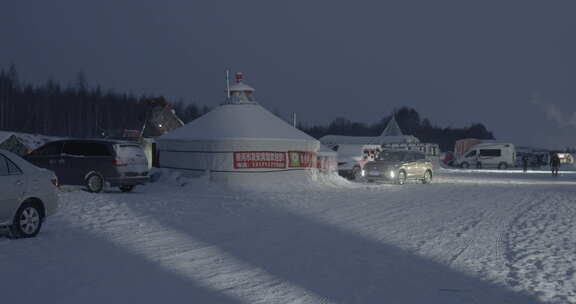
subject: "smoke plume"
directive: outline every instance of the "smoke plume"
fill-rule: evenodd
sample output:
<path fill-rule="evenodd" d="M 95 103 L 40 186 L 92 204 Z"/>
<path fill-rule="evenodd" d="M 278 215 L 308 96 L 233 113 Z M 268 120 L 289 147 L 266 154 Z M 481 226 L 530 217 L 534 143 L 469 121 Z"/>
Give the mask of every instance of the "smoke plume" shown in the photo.
<path fill-rule="evenodd" d="M 532 98 L 530 103 L 541 107 L 544 111 L 547 118 L 555 122 L 559 125 L 563 127 L 576 127 L 576 112 L 571 113 L 564 111 L 558 106 L 554 104 L 543 101 L 539 94 L 535 93 Z"/>

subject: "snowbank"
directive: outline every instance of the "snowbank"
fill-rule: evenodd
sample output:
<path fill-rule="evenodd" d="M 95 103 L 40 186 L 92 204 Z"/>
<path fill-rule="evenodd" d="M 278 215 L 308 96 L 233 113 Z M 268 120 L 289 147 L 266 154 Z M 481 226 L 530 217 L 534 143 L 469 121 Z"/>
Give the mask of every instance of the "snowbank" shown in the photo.
<path fill-rule="evenodd" d="M 269 192 L 312 191 L 320 189 L 343 187 L 357 187 L 358 184 L 349 181 L 341 177 L 336 173 L 320 173 L 315 170 L 310 170 L 308 174 L 304 175 L 300 172 L 290 177 L 290 172 L 284 172 L 278 175 L 272 173 L 260 175 L 261 178 L 255 178 L 245 179 L 240 176 L 236 178 L 228 176 L 219 176 L 215 181 L 209 172 L 202 175 L 190 174 L 190 172 L 183 170 L 159 168 L 155 168 L 151 170 L 152 179 L 159 184 L 170 185 L 177 185 L 181 187 L 188 187 L 206 189 L 248 192 L 260 192 L 264 193 Z"/>

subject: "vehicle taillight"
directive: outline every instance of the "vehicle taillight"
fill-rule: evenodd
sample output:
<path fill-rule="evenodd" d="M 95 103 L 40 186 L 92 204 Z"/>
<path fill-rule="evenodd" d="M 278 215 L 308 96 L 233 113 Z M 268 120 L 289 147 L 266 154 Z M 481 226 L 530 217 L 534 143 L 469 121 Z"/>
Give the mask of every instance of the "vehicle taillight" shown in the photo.
<path fill-rule="evenodd" d="M 52 184 L 57 187 L 59 187 L 59 182 L 57 177 L 55 176 L 54 175 L 51 179 Z"/>
<path fill-rule="evenodd" d="M 116 159 L 113 161 L 113 165 L 119 167 L 123 166 L 127 166 L 128 165 L 127 163 L 123 163 L 120 161 Z"/>

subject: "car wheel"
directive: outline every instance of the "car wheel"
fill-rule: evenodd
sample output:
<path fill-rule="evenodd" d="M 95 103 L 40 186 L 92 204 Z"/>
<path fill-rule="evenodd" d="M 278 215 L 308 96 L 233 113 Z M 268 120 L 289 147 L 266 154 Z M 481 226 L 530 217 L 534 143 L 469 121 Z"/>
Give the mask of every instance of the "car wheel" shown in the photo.
<path fill-rule="evenodd" d="M 424 175 L 422 181 L 423 184 L 430 184 L 432 180 L 432 172 L 429 170 L 427 170 Z"/>
<path fill-rule="evenodd" d="M 498 167 L 498 169 L 505 170 L 509 167 L 508 166 L 506 163 L 500 163 Z"/>
<path fill-rule="evenodd" d="M 104 185 L 104 181 L 102 177 L 100 175 L 96 174 L 90 174 L 86 179 L 86 185 L 88 189 L 88 191 L 95 193 L 101 192 L 103 189 Z"/>
<path fill-rule="evenodd" d="M 39 206 L 37 204 L 26 202 L 17 210 L 12 226 L 10 227 L 11 237 L 14 238 L 26 238 L 35 237 L 39 232 L 41 228 L 42 224 L 42 214 Z"/>
<path fill-rule="evenodd" d="M 465 169 L 469 168 L 469 164 L 467 162 L 463 162 L 461 165 L 461 168 Z"/>
<path fill-rule="evenodd" d="M 397 184 L 401 185 L 405 184 L 406 180 L 406 172 L 404 171 L 399 171 L 397 180 Z"/>
<path fill-rule="evenodd" d="M 361 176 L 361 169 L 358 167 L 354 167 L 352 171 L 352 180 L 360 180 Z"/>
<path fill-rule="evenodd" d="M 119 189 L 123 192 L 131 192 L 134 188 L 136 186 L 132 185 L 127 185 L 123 186 L 120 186 Z"/>

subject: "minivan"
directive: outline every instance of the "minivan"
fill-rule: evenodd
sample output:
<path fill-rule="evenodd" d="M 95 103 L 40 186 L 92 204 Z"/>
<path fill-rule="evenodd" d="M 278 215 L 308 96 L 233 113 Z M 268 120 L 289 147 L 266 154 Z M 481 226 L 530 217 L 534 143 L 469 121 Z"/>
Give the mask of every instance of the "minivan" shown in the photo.
<path fill-rule="evenodd" d="M 103 139 L 88 140 L 82 139 L 75 139 L 71 140 L 60 140 L 47 143 L 24 157 L 28 161 L 37 166 L 53 171 L 62 185 L 85 185 L 90 192 L 101 192 L 105 186 L 118 187 L 123 192 L 130 192 L 137 185 L 145 184 L 148 180 L 148 164 L 143 150 L 139 144 L 127 142 Z"/>
<path fill-rule="evenodd" d="M 473 146 L 465 152 L 463 156 L 458 157 L 457 161 L 457 165 L 463 168 L 475 167 L 476 168 L 487 168 L 491 167 L 501 169 L 506 169 L 510 167 L 514 167 L 516 162 L 516 154 L 514 145 L 510 143 L 481 143 Z"/>

